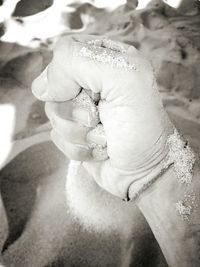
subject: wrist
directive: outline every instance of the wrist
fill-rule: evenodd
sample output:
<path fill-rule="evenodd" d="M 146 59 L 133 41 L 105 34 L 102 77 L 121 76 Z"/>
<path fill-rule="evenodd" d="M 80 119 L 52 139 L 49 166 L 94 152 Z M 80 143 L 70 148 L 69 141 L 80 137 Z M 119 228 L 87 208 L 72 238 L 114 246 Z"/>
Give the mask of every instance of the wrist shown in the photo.
<path fill-rule="evenodd" d="M 190 185 L 192 180 L 194 163 L 195 163 L 195 158 L 193 150 L 189 146 L 187 141 L 183 139 L 174 126 L 173 128 L 173 133 L 169 134 L 168 135 L 169 131 L 166 131 L 161 137 L 159 141 L 156 146 L 156 158 L 154 153 L 152 156 L 152 162 L 151 166 L 147 161 L 146 169 L 141 170 L 141 175 L 140 179 L 134 179 L 134 182 L 130 186 L 128 192 L 129 199 L 133 199 L 134 200 L 157 180 L 165 173 L 168 168 L 172 165 L 176 176 L 178 181 L 183 184 Z"/>
<path fill-rule="evenodd" d="M 200 266 L 200 261 L 198 248 L 199 238 L 198 231 L 199 233 L 199 226 L 200 214 L 198 205 L 199 201 L 199 188 L 200 184 L 199 175 L 199 168 L 198 164 L 194 164 L 194 171 L 193 180 L 190 186 L 179 182 L 177 178 L 176 172 L 173 167 L 168 168 L 166 171 L 156 183 L 142 194 L 138 199 L 137 204 L 142 213 L 148 222 L 160 246 L 169 265 L 174 267 L 185 266 Z M 187 218 L 177 210 L 176 205 L 181 199 L 186 207 L 192 207 L 191 213 Z M 192 195 L 196 195 L 194 202 L 191 198 Z M 192 201 L 187 202 L 190 198 Z"/>

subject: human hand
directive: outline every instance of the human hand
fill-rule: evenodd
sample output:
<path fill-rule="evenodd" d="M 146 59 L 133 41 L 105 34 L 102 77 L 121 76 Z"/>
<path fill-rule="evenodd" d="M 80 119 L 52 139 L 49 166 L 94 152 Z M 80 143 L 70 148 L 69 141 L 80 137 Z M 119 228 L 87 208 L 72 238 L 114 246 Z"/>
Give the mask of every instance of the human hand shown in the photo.
<path fill-rule="evenodd" d="M 32 91 L 37 98 L 47 102 L 46 111 L 53 127 L 52 138 L 56 144 L 69 158 L 82 161 L 84 166 L 100 186 L 113 194 L 123 198 L 127 197 L 131 187 L 134 195 L 143 184 L 150 181 L 161 170 L 160 163 L 167 154 L 165 145 L 168 136 L 172 131 L 172 126 L 163 108 L 159 95 L 153 71 L 149 62 L 132 46 L 114 42 L 104 41 L 103 37 L 81 36 L 64 37 L 58 42 L 55 48 L 53 60 L 42 74 L 33 82 Z M 96 94 L 100 94 L 100 100 L 98 106 L 99 115 L 105 131 L 108 159 L 103 161 L 93 161 L 92 153 L 88 143 L 87 136 L 91 128 L 87 126 L 95 127 L 95 123 L 88 125 L 88 117 L 92 117 L 88 110 L 74 108 L 72 99 L 79 94 L 82 88 L 89 90 Z M 96 40 L 95 45 L 90 40 Z"/>

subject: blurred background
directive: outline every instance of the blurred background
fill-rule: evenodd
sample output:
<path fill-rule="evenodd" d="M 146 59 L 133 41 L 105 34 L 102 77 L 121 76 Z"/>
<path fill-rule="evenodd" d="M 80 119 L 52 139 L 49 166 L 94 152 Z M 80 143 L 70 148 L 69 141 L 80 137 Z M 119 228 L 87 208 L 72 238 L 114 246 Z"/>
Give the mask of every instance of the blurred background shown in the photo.
<path fill-rule="evenodd" d="M 50 126 L 44 112 L 44 105 L 33 97 L 30 89 L 33 79 L 39 75 L 52 58 L 52 49 L 57 39 L 62 35 L 68 35 L 73 33 L 103 35 L 133 45 L 143 53 L 153 63 L 164 105 L 176 127 L 184 133 L 195 150 L 199 153 L 200 147 L 200 12 L 200 0 L 194 0 L 102 0 L 5 0 L 0 0 L 0 165 L 1 169 L 0 233 L 0 246 L 5 253 L 5 262 L 12 262 L 11 266 L 29 266 L 33 267 L 50 266 L 42 259 L 37 263 L 30 265 L 28 256 L 21 255 L 13 244 L 20 239 L 35 207 L 37 202 L 37 192 L 44 189 L 43 194 L 48 191 L 45 184 L 54 184 L 55 173 L 65 160 L 49 141 L 49 134 Z M 72 266 L 59 263 L 51 266 Z M 154 266 L 142 262 L 139 266 Z M 155 263 L 155 266 L 166 266 L 159 263 Z M 13 255 L 18 259 L 12 261 Z M 58 186 L 62 187 L 63 179 Z M 64 173 L 64 168 L 59 171 Z M 30 241 L 30 236 L 26 236 Z"/>

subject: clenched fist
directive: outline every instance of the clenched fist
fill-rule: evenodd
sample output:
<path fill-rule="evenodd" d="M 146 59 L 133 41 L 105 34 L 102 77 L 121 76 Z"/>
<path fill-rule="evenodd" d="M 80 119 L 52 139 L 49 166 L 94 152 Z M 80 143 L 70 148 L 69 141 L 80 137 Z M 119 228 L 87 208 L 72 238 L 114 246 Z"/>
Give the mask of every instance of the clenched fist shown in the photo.
<path fill-rule="evenodd" d="M 100 186 L 111 193 L 122 198 L 133 198 L 144 185 L 150 183 L 161 170 L 161 163 L 167 153 L 165 144 L 168 136 L 173 131 L 172 126 L 163 108 L 159 95 L 156 82 L 151 64 L 132 46 L 108 40 L 103 37 L 78 35 L 62 37 L 55 47 L 52 61 L 42 74 L 33 82 L 32 91 L 37 98 L 46 102 L 46 112 L 52 124 L 52 138 L 55 144 L 72 160 L 79 160 Z M 99 122 L 95 119 L 96 113 L 80 105 L 76 106 L 73 101 L 84 88 L 88 94 L 93 106 L 98 99 L 97 111 L 106 135 L 101 138 L 91 132 Z M 105 147 L 108 157 L 98 162 L 94 157 L 93 149 L 90 145 L 91 141 Z"/>

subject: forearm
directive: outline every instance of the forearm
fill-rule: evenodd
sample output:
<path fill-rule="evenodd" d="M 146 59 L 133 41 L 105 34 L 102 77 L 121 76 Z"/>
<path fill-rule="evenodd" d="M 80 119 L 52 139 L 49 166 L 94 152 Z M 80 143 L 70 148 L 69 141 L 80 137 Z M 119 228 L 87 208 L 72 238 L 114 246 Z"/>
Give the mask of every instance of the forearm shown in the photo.
<path fill-rule="evenodd" d="M 196 163 L 194 170 L 194 173 L 192 182 L 189 186 L 181 183 L 177 179 L 177 178 L 172 166 L 148 189 L 140 196 L 137 202 L 138 206 L 147 220 L 163 252 L 170 267 L 186 267 L 191 266 L 195 267 L 200 266 L 200 205 L 199 201 L 200 187 L 200 170 Z M 176 208 L 177 201 L 184 201 L 185 197 L 189 198 L 187 205 L 191 207 L 191 214 L 187 216 L 181 216 L 180 212 Z"/>

